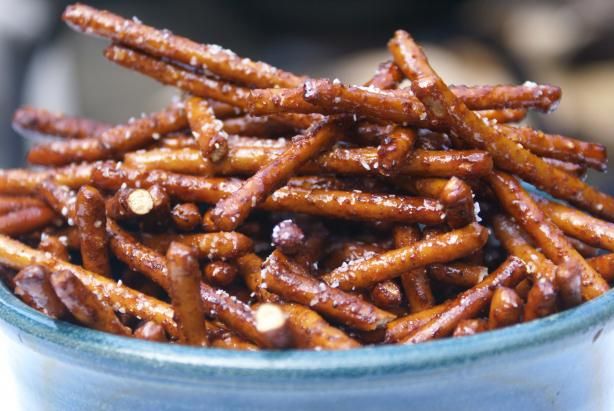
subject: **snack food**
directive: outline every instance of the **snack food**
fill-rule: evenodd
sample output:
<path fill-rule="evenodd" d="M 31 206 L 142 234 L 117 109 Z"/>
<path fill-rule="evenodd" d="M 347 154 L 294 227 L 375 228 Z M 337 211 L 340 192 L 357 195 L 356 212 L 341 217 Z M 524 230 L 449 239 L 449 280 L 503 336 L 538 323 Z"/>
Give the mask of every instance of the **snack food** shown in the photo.
<path fill-rule="evenodd" d="M 112 61 L 190 94 L 160 111 L 117 126 L 26 107 L 15 113 L 14 128 L 61 138 L 33 146 L 27 159 L 43 169 L 0 170 L 0 260 L 7 284 L 23 302 L 55 319 L 72 321 L 102 331 L 154 341 L 247 350 L 268 349 L 347 349 L 369 344 L 418 343 L 450 336 L 461 337 L 537 319 L 602 295 L 614 279 L 614 254 L 603 254 L 600 250 L 614 251 L 614 199 L 588 185 L 580 177 L 588 167 L 605 172 L 606 156 L 604 146 L 510 124 L 523 120 L 529 110 L 552 111 L 561 97 L 560 88 L 547 85 L 447 86 L 430 66 L 424 54 L 407 33 L 398 31 L 388 45 L 393 59 L 380 65 L 364 86 L 344 85 L 340 80 L 312 79 L 243 58 L 214 45 L 207 45 L 79 4 L 68 7 L 63 18 L 75 29 L 112 40 L 103 55 Z M 518 179 L 532 183 L 557 198 L 573 204 L 581 210 L 527 193 Z M 491 227 L 500 244 L 488 243 Z"/>

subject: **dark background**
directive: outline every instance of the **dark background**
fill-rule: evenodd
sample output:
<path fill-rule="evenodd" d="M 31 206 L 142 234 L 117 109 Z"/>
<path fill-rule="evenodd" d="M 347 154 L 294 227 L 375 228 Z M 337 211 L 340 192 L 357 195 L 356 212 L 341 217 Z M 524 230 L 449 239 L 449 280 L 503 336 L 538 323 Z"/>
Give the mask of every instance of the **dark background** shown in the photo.
<path fill-rule="evenodd" d="M 136 16 L 146 23 L 203 42 L 220 44 L 244 56 L 265 61 L 289 70 L 314 76 L 333 76 L 349 83 L 360 83 L 370 76 L 377 64 L 387 58 L 386 43 L 396 28 L 407 29 L 424 45 L 434 65 L 448 82 L 469 84 L 535 81 L 554 83 L 564 88 L 563 101 L 558 111 L 550 115 L 531 115 L 530 124 L 547 130 L 601 142 L 614 149 L 614 0 L 518 1 L 471 0 L 467 1 L 272 1 L 187 1 L 87 1 L 93 6 L 107 9 L 127 17 Z M 108 62 L 101 56 L 105 41 L 72 32 L 60 20 L 61 11 L 69 2 L 41 0 L 0 0 L 0 167 L 22 166 L 27 143 L 10 129 L 10 117 L 17 106 L 28 104 L 66 113 L 83 115 L 111 122 L 122 122 L 134 115 L 160 108 L 177 92 Z M 614 192 L 614 186 L 606 176 L 591 176 L 606 191 Z"/>

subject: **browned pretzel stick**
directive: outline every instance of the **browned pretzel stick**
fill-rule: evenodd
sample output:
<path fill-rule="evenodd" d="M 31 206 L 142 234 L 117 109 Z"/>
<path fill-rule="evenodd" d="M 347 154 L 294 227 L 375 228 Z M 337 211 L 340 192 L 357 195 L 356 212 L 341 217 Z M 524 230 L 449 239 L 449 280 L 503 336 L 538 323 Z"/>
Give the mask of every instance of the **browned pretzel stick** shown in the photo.
<path fill-rule="evenodd" d="M 587 300 L 597 297 L 609 289 L 608 285 L 601 276 L 590 267 L 582 257 L 571 245 L 562 233 L 543 213 L 527 192 L 523 189 L 515 178 L 502 172 L 494 172 L 489 179 L 491 186 L 496 193 L 502 205 L 539 245 L 545 255 L 558 265 L 557 276 L 560 285 L 559 277 L 565 272 L 579 272 L 582 279 L 582 297 Z"/>
<path fill-rule="evenodd" d="M 134 21 L 125 19 L 106 11 L 98 10 L 80 3 L 67 7 L 62 17 L 73 29 L 111 39 L 152 54 L 178 61 L 190 66 L 203 66 L 207 70 L 221 77 L 234 81 L 259 87 L 286 86 L 295 86 L 301 83 L 302 78 L 275 68 L 265 63 L 252 61 L 238 56 L 229 50 L 224 49 L 216 45 L 202 45 L 180 36 L 174 35 L 168 31 L 161 31 Z"/>
<path fill-rule="evenodd" d="M 460 294 L 453 300 L 447 304 L 445 309 L 434 317 L 428 322 L 415 330 L 399 342 L 409 344 L 427 341 L 431 339 L 443 337 L 452 334 L 460 320 L 471 318 L 477 314 L 490 300 L 496 287 L 501 286 L 514 286 L 522 279 L 526 273 L 525 265 L 518 257 L 509 257 L 501 266 L 480 283 L 474 287 Z"/>
<path fill-rule="evenodd" d="M 103 132 L 112 126 L 111 125 L 84 118 L 67 116 L 60 114 L 52 113 L 46 110 L 26 106 L 17 110 L 13 117 L 13 127 L 20 132 L 24 130 L 36 132 L 45 135 L 76 139 L 81 139 L 99 136 Z"/>
<path fill-rule="evenodd" d="M 106 130 L 97 137 L 84 139 L 59 141 L 36 145 L 29 151 L 28 160 L 31 164 L 48 165 L 63 165 L 83 161 L 93 161 L 111 158 L 133 150 L 141 148 L 154 141 L 162 135 L 185 128 L 188 124 L 185 112 L 180 105 L 173 105 L 164 110 L 133 121 L 124 125 L 119 125 Z"/>
<path fill-rule="evenodd" d="M 486 242 L 488 236 L 487 229 L 475 223 L 463 228 L 436 236 L 429 240 L 423 240 L 409 246 L 390 251 L 367 260 L 343 266 L 322 277 L 325 282 L 336 287 L 346 290 L 365 288 L 378 282 L 399 276 L 403 272 L 415 268 L 438 262 L 443 263 L 465 256 L 481 248 Z"/>
<path fill-rule="evenodd" d="M 538 157 L 517 145 L 495 129 L 484 123 L 479 117 L 472 113 L 462 101 L 455 96 L 432 69 L 423 53 L 406 32 L 398 31 L 388 46 L 396 62 L 412 82 L 412 91 L 424 104 L 432 120 L 449 126 L 451 130 L 466 142 L 475 147 L 484 148 L 490 152 L 497 167 L 516 174 L 527 181 L 557 197 L 568 200 L 581 207 L 614 221 L 614 198 L 599 191 L 573 176 L 550 166 Z"/>

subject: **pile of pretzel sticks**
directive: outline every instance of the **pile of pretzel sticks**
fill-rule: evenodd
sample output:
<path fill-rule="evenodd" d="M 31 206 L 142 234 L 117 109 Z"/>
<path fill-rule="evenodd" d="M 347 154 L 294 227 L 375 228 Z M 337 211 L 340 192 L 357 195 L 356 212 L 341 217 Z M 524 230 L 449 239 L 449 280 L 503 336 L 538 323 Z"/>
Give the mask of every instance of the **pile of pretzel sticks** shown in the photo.
<path fill-rule="evenodd" d="M 111 333 L 158 341 L 246 350 L 294 348 L 313 349 L 346 349 L 368 344 L 411 344 L 449 336 L 464 336 L 541 318 L 602 295 L 614 276 L 614 226 L 614 199 L 583 182 L 587 168 L 606 171 L 606 152 L 603 146 L 516 125 L 531 110 L 555 110 L 561 96 L 560 88 L 548 85 L 447 86 L 431 67 L 422 50 L 405 31 L 396 32 L 388 45 L 391 56 L 362 87 L 297 75 L 237 55 L 218 46 L 203 44 L 77 3 L 67 8 L 62 18 L 74 29 L 111 40 L 104 52 L 105 58 L 184 92 L 181 98 L 162 110 L 116 126 L 27 107 L 16 112 L 13 126 L 23 134 L 37 133 L 52 138 L 31 148 L 27 160 L 37 168 L 4 170 L 0 174 L 0 260 L 4 280 L 25 303 L 50 316 Z M 540 189 L 528 193 L 520 180 Z"/>

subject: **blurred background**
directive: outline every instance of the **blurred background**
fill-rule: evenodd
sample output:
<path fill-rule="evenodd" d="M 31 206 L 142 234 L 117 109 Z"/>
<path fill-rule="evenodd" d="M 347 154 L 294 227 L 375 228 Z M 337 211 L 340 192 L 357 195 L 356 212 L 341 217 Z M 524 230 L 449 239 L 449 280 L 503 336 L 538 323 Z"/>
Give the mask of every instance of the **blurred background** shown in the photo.
<path fill-rule="evenodd" d="M 375 1 L 344 0 L 330 1 L 221 1 L 186 0 L 180 1 L 86 1 L 92 6 L 105 8 L 127 17 L 136 16 L 144 22 L 202 42 L 220 44 L 244 56 L 265 61 L 289 70 L 314 76 L 333 76 L 349 83 L 363 83 L 379 63 L 387 59 L 386 43 L 396 28 L 408 29 L 424 46 L 434 66 L 447 81 L 454 84 L 521 83 L 527 80 L 556 84 L 564 88 L 563 99 L 558 111 L 550 115 L 532 114 L 529 121 L 533 126 L 583 139 L 598 141 L 614 149 L 614 0 L 511 1 L 497 0 L 436 1 L 381 0 Z M 60 14 L 68 2 L 53 0 L 0 0 L 0 167 L 22 166 L 27 143 L 11 130 L 10 121 L 16 107 L 27 104 L 69 114 L 82 115 L 110 122 L 123 122 L 131 116 L 163 107 L 177 92 L 106 61 L 101 53 L 106 42 L 73 32 L 60 21 Z M 591 179 L 604 190 L 614 193 L 614 180 L 602 175 L 591 175 Z"/>

